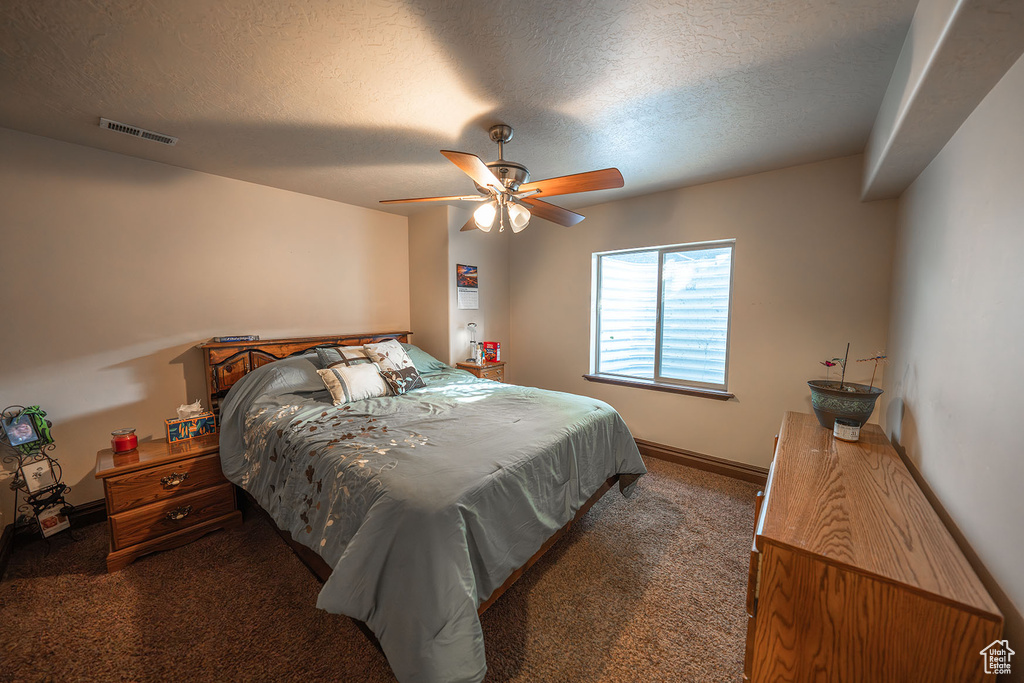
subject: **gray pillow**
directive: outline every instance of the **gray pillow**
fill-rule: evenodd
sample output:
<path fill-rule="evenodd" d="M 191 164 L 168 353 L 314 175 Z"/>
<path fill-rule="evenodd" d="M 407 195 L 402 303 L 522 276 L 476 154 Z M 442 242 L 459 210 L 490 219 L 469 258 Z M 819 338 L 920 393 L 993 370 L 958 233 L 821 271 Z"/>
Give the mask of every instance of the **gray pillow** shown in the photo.
<path fill-rule="evenodd" d="M 307 393 L 325 390 L 325 384 L 318 374 L 314 361 L 317 357 L 315 353 L 309 353 L 301 356 L 291 357 L 272 362 L 264 366 L 276 376 L 269 380 L 264 390 L 266 394 L 277 395 L 288 393 Z"/>
<path fill-rule="evenodd" d="M 406 352 L 409 356 L 417 370 L 421 373 L 435 372 L 440 370 L 449 369 L 451 368 L 447 365 L 416 346 L 411 344 L 403 343 L 402 345 Z"/>

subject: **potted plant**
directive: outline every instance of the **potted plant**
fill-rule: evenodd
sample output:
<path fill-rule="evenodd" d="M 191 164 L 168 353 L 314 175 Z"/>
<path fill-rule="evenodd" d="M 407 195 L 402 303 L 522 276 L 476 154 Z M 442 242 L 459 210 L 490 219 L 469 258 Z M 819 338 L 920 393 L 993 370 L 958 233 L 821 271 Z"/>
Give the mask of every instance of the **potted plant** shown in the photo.
<path fill-rule="evenodd" d="M 866 422 L 872 413 L 877 399 L 884 391 L 879 388 L 874 388 L 873 383 L 878 365 L 886 362 L 886 356 L 881 352 L 872 357 L 857 360 L 860 362 L 875 362 L 870 385 L 845 382 L 845 373 L 849 350 L 849 343 L 844 358 L 834 358 L 820 363 L 826 366 L 827 372 L 825 380 L 811 380 L 807 382 L 810 388 L 813 410 L 820 424 L 830 430 L 834 429 L 835 418 L 844 418 L 855 421 L 862 425 Z M 841 366 L 842 371 L 840 381 L 836 382 L 828 380 L 828 370 L 837 365 Z"/>

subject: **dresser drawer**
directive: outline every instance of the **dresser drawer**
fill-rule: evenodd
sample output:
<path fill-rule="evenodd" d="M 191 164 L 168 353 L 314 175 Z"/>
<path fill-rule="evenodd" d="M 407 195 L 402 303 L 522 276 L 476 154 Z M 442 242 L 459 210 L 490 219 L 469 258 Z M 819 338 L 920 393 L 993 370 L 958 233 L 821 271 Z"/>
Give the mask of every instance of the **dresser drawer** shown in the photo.
<path fill-rule="evenodd" d="M 226 482 L 222 474 L 219 455 L 215 453 L 209 455 L 150 468 L 108 478 L 106 482 L 107 505 L 109 514 L 113 514 Z"/>
<path fill-rule="evenodd" d="M 117 550 L 198 524 L 232 512 L 235 508 L 233 487 L 229 482 L 214 487 L 191 492 L 135 509 L 114 514 L 109 516 L 113 548 Z"/>

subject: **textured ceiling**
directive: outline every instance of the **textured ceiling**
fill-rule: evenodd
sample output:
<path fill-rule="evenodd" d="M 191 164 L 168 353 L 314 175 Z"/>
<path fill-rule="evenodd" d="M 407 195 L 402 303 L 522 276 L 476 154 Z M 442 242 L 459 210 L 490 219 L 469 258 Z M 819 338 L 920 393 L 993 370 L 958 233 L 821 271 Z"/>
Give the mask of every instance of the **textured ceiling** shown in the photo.
<path fill-rule="evenodd" d="M 470 193 L 473 184 L 437 152 L 443 148 L 475 153 L 488 161 L 497 156 L 485 130 L 498 121 L 515 127 L 515 139 L 505 147 L 505 157 L 529 166 L 533 180 L 616 165 L 626 178 L 623 189 L 561 197 L 557 203 L 571 207 L 863 151 L 917 0 L 726 0 L 377 2 L 330 2 L 326 0 L 4 0 L 0 7 L 0 126 L 377 209 L 379 199 Z M 98 129 L 100 116 L 180 137 L 178 146 L 168 147 Z M 385 209 L 404 214 L 408 205 Z"/>

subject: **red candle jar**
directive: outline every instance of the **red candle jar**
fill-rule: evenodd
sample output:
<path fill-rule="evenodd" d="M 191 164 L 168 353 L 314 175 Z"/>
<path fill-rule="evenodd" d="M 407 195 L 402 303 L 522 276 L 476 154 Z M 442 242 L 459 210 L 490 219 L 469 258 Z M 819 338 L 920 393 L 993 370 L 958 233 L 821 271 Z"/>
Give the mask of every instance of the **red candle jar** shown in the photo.
<path fill-rule="evenodd" d="M 112 432 L 111 447 L 115 453 L 125 453 L 136 449 L 138 445 L 138 439 L 133 428 L 125 428 L 116 430 Z"/>

